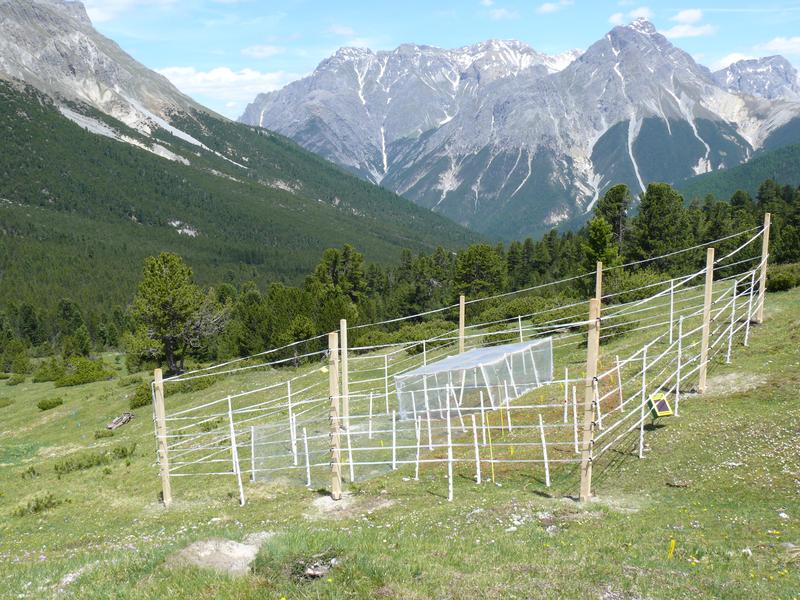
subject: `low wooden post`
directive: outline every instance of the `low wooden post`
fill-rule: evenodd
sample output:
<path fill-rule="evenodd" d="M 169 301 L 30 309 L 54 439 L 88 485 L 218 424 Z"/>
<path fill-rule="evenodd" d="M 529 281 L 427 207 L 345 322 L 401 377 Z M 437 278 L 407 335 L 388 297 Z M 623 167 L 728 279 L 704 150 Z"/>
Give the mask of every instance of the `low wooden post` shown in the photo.
<path fill-rule="evenodd" d="M 162 486 L 162 497 L 165 507 L 169 507 L 172 501 L 167 438 L 164 396 L 163 377 L 161 368 L 157 368 L 154 372 L 154 416 L 156 424 L 156 430 L 159 468 Z"/>
<path fill-rule="evenodd" d="M 349 429 L 349 380 L 347 323 L 346 319 L 340 319 L 340 339 L 341 393 L 341 405 L 343 425 L 347 429 Z"/>
<path fill-rule="evenodd" d="M 769 239 L 771 220 L 771 214 L 765 212 L 762 239 L 761 266 L 759 277 L 759 300 L 758 302 L 755 323 L 760 324 L 764 322 L 764 310 L 766 287 L 767 266 L 769 253 Z"/>
<path fill-rule="evenodd" d="M 600 304 L 596 297 L 590 300 L 590 308 L 588 330 L 587 359 L 583 414 L 583 437 L 581 457 L 581 474 L 580 501 L 585 502 L 589 500 L 591 496 L 592 459 L 592 450 L 594 422 L 594 386 L 597 373 L 597 368 L 599 349 L 600 321 L 599 315 Z"/>
<path fill-rule="evenodd" d="M 460 294 L 459 299 L 459 353 L 463 353 L 465 349 L 465 296 Z"/>
<path fill-rule="evenodd" d="M 704 295 L 703 320 L 702 324 L 698 392 L 704 393 L 707 386 L 707 374 L 711 311 L 713 295 L 713 285 L 715 249 L 713 247 L 707 249 Z"/>
<path fill-rule="evenodd" d="M 339 380 L 338 335 L 335 331 L 328 334 L 329 358 L 329 363 L 328 367 L 329 375 L 330 424 L 331 483 L 331 496 L 333 500 L 340 500 L 342 495 L 341 457 L 340 440 L 339 407 Z"/>

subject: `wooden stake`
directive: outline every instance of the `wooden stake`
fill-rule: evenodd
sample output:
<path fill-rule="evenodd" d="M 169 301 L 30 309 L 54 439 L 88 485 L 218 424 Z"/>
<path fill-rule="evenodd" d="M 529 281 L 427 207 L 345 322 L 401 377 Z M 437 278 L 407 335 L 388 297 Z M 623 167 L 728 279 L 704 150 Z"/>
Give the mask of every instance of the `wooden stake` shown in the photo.
<path fill-rule="evenodd" d="M 328 334 L 329 358 L 329 389 L 330 411 L 330 444 L 331 466 L 331 496 L 333 500 L 340 500 L 342 496 L 341 458 L 340 439 L 339 408 L 339 362 L 338 335 L 335 331 Z"/>
<path fill-rule="evenodd" d="M 597 261 L 596 266 L 595 296 L 598 304 L 598 319 L 600 312 L 600 307 L 602 304 L 602 290 L 603 268 L 603 264 L 601 261 Z"/>
<path fill-rule="evenodd" d="M 704 298 L 703 316 L 699 373 L 698 393 L 704 393 L 707 386 L 707 374 L 711 312 L 713 292 L 714 258 L 715 252 L 714 248 L 708 248 L 707 251 Z"/>
<path fill-rule="evenodd" d="M 543 421 L 541 413 L 538 416 L 540 429 L 540 433 L 542 448 L 544 464 L 545 474 L 545 482 L 547 487 L 550 487 L 550 474 L 548 458 Z"/>
<path fill-rule="evenodd" d="M 465 349 L 465 296 L 460 294 L 459 299 L 459 353 L 463 353 Z"/>
<path fill-rule="evenodd" d="M 341 405 L 343 425 L 346 429 L 349 429 L 349 378 L 348 355 L 348 342 L 347 323 L 346 319 L 340 319 L 340 345 L 341 367 L 341 395 L 342 401 Z"/>
<path fill-rule="evenodd" d="M 594 411 L 593 407 L 594 397 L 594 385 L 597 374 L 597 366 L 599 350 L 600 320 L 600 302 L 595 298 L 590 301 L 590 309 L 588 331 L 587 358 L 586 376 L 585 381 L 583 435 L 581 458 L 581 479 L 580 500 L 584 502 L 589 500 L 591 496 L 592 454 Z"/>
<path fill-rule="evenodd" d="M 771 220 L 771 213 L 765 213 L 762 237 L 761 268 L 759 278 L 759 298 L 755 323 L 760 324 L 764 322 L 764 309 L 766 289 L 767 266 L 769 253 L 769 240 Z"/>
<path fill-rule="evenodd" d="M 156 430 L 159 468 L 162 487 L 162 497 L 165 507 L 169 507 L 172 501 L 167 438 L 164 396 L 162 369 L 158 368 L 154 372 L 154 416 L 156 423 Z"/>

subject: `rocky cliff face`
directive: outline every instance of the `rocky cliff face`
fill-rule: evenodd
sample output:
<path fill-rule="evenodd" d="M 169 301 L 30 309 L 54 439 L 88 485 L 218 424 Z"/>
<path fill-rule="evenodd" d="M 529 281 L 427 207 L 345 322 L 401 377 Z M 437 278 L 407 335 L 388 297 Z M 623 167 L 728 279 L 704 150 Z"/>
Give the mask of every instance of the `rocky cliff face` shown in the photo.
<path fill-rule="evenodd" d="M 405 44 L 390 52 L 345 48 L 320 64 L 313 74 L 276 92 L 260 95 L 241 117 L 242 122 L 274 129 L 346 168 L 479 231 L 513 238 L 583 217 L 606 187 L 622 181 L 638 192 L 651 180 L 672 181 L 745 162 L 772 132 L 800 115 L 800 103 L 751 94 L 721 85 L 716 76 L 658 33 L 648 21 L 638 20 L 625 27 L 616 27 L 585 51 L 554 58 L 544 55 L 519 42 L 493 40 L 453 51 Z"/>

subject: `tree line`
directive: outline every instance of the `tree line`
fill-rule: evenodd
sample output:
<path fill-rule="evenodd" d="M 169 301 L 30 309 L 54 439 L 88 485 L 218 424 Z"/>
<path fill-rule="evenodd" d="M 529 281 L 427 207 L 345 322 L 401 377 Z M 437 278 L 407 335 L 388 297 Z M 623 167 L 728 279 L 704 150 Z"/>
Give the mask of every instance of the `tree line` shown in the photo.
<path fill-rule="evenodd" d="M 428 311 L 455 304 L 460 294 L 476 298 L 527 288 L 593 271 L 597 260 L 610 267 L 663 255 L 761 225 L 764 212 L 772 213 L 771 262 L 800 262 L 800 189 L 766 180 L 754 198 L 745 192 L 736 192 L 727 203 L 711 196 L 688 203 L 669 184 L 653 183 L 636 199 L 625 185 L 612 186 L 595 204 L 592 218 L 580 231 L 550 232 L 538 240 L 529 239 L 503 244 L 474 244 L 457 253 L 438 248 L 429 254 L 402 250 L 399 263 L 393 266 L 370 263 L 351 245 L 325 250 L 316 268 L 299 287 L 273 283 L 262 289 L 252 281 L 236 286 L 228 282 L 202 289 L 194 280 L 191 268 L 178 255 L 167 253 L 147 258 L 136 294 L 127 308 L 118 307 L 90 321 L 76 303 L 64 297 L 49 313 L 28 303 L 7 305 L 0 315 L 0 370 L 11 373 L 26 368 L 20 356 L 86 356 L 104 349 L 124 349 L 132 371 L 162 363 L 173 373 L 184 369 L 187 361 L 205 361 L 247 356 L 312 338 L 338 328 L 341 317 L 353 324 L 377 322 Z M 613 271 L 605 281 L 606 291 L 629 289 L 668 275 L 680 275 L 703 265 L 703 252 L 680 253 L 639 266 Z M 450 328 L 455 312 L 443 312 L 424 318 L 357 330 L 351 343 L 387 342 L 399 335 L 426 337 Z M 588 278 L 537 291 L 529 296 L 539 302 L 585 297 L 594 281 Z M 499 300 L 470 307 L 474 319 L 501 316 L 513 300 Z M 276 353 L 276 359 L 323 348 L 323 338 Z M 743 239 L 734 237 L 717 244 L 719 257 L 737 247 Z M 760 249 L 755 245 L 748 250 L 754 257 Z"/>

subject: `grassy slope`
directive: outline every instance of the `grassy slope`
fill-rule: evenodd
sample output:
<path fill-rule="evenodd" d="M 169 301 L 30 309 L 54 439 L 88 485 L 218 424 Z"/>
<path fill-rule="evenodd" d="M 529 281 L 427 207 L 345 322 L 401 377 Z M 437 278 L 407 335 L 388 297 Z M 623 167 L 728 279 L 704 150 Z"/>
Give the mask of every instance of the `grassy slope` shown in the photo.
<path fill-rule="evenodd" d="M 0 409 L 0 582 L 0 597 L 44 597 L 56 591 L 64 575 L 86 569 L 68 588 L 76 597 L 186 598 L 375 597 L 596 597 L 611 592 L 616 597 L 796 598 L 800 583 L 797 561 L 791 563 L 782 542 L 800 543 L 800 449 L 796 435 L 800 428 L 799 373 L 800 289 L 767 297 L 767 324 L 753 329 L 750 349 L 737 348 L 733 366 L 715 365 L 712 376 L 757 376 L 758 387 L 742 393 L 713 387 L 707 396 L 682 402 L 681 416 L 646 434 L 650 451 L 644 461 L 622 452 L 596 466 L 595 489 L 599 499 L 586 508 L 564 498 L 578 487 L 574 472 L 559 472 L 548 494 L 534 475 L 522 469 L 497 474 L 502 487 L 472 484 L 466 470 L 456 478 L 455 502 L 447 504 L 443 468 L 424 472 L 420 483 L 401 481 L 407 470 L 356 486 L 354 510 L 348 519 L 308 521 L 304 516 L 317 494 L 303 489 L 262 484 L 248 487 L 249 504 L 241 510 L 231 496 L 235 484 L 226 478 L 175 480 L 175 508 L 165 512 L 155 500 L 158 491 L 149 408 L 137 409 L 137 418 L 110 440 L 94 441 L 92 433 L 125 408 L 133 384 L 114 381 L 55 391 L 49 383 L 0 388 L 0 396 L 14 399 L 14 404 Z M 280 533 L 260 552 L 257 577 L 234 579 L 192 570 L 170 571 L 162 565 L 165 556 L 191 541 L 219 536 L 237 539 L 259 529 Z M 56 479 L 52 466 L 59 457 L 86 446 L 108 447 L 134 441 L 140 442 L 131 466 L 112 461 L 109 473 L 98 467 Z M 327 579 L 301 584 L 288 577 L 296 558 L 330 551 L 343 561 Z M 46 490 L 69 502 L 39 515 L 10 517 L 13 507 Z M 40 414 L 34 403 L 55 393 L 64 397 L 64 406 Z M 393 506 L 368 513 L 378 498 L 392 500 Z M 41 473 L 36 479 L 23 479 L 20 474 L 32 465 Z M 671 538 L 677 540 L 673 561 L 666 557 Z M 691 482 L 688 487 L 668 487 L 677 480 Z"/>

